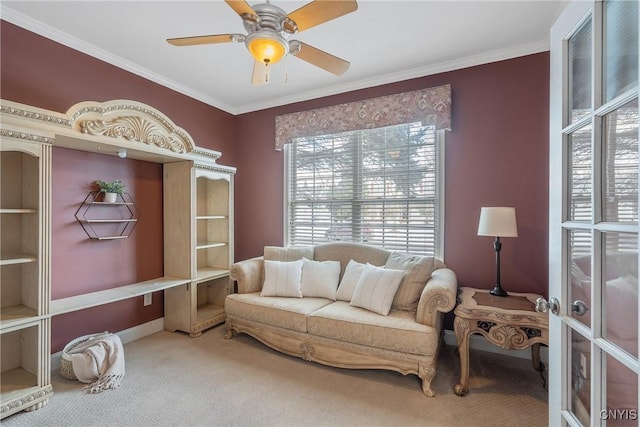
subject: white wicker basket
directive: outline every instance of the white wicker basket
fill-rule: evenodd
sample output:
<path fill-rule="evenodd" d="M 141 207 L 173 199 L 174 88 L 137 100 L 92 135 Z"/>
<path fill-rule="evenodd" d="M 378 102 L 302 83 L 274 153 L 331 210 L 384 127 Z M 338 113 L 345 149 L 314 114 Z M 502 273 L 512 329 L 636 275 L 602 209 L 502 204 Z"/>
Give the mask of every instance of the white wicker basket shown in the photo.
<path fill-rule="evenodd" d="M 63 350 L 60 361 L 60 373 L 62 377 L 71 380 L 78 380 L 73 370 L 70 352 L 72 350 L 77 346 L 89 340 L 98 335 L 102 335 L 103 333 L 98 334 L 92 334 L 79 337 L 73 340 L 66 345 Z"/>

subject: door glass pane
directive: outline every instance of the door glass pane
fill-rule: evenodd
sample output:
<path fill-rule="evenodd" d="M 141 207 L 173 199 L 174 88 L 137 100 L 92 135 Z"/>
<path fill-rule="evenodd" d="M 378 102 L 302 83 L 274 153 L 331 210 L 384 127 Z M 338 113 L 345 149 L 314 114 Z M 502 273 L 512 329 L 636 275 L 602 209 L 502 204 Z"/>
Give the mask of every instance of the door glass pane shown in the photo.
<path fill-rule="evenodd" d="M 569 233 L 569 250 L 570 268 L 568 269 L 571 279 L 567 282 L 571 284 L 569 291 L 569 304 L 577 300 L 582 300 L 589 309 L 591 306 L 591 248 L 592 244 L 591 233 L 589 230 L 571 230 Z M 579 316 L 575 313 L 571 312 L 572 316 L 577 320 L 590 327 L 590 309 L 585 315 Z"/>
<path fill-rule="evenodd" d="M 623 1 L 609 1 L 605 3 L 604 73 L 605 85 L 605 100 L 608 101 L 633 87 L 638 81 L 638 1 Z"/>
<path fill-rule="evenodd" d="M 591 361 L 590 346 L 590 341 L 572 329 L 571 331 L 571 407 L 569 408 L 582 425 L 586 426 L 590 425 L 590 400 L 591 396 L 590 387 L 590 365 Z"/>
<path fill-rule="evenodd" d="M 604 218 L 608 222 L 638 223 L 638 101 L 636 99 L 605 116 L 605 163 L 603 172 L 605 196 L 605 207 Z"/>
<path fill-rule="evenodd" d="M 608 354 L 606 360 L 606 403 L 599 417 L 607 420 L 607 427 L 616 426 L 638 426 L 638 376 L 624 365 Z"/>
<path fill-rule="evenodd" d="M 569 40 L 568 44 L 569 64 L 569 74 L 570 78 L 569 87 L 569 122 L 572 123 L 589 114 L 591 109 L 592 65 L 592 21 L 590 17 Z"/>
<path fill-rule="evenodd" d="M 605 287 L 603 294 L 604 299 L 603 312 L 604 325 L 603 330 L 603 336 L 634 356 L 638 357 L 638 255 L 637 251 L 638 243 L 636 234 L 609 232 L 604 235 L 605 249 L 605 264 L 603 268 L 603 272 Z"/>
<path fill-rule="evenodd" d="M 568 201 L 570 205 L 568 211 L 570 221 L 581 221 L 590 222 L 592 218 L 592 150 L 591 146 L 592 132 L 592 124 L 588 124 L 568 136 L 569 150 L 569 180 L 570 184 Z"/>

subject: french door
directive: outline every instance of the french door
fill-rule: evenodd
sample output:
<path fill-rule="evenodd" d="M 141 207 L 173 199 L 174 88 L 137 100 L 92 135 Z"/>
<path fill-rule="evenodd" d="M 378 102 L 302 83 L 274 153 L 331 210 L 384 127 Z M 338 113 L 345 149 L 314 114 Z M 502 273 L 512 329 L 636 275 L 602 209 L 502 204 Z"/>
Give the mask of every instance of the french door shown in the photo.
<path fill-rule="evenodd" d="M 550 315 L 549 422 L 551 426 L 599 426 L 638 425 L 639 373 L 638 320 L 638 183 L 639 179 L 638 146 L 638 38 L 639 9 L 637 0 L 587 1 L 570 2 L 551 30 L 550 133 L 549 301 Z"/>

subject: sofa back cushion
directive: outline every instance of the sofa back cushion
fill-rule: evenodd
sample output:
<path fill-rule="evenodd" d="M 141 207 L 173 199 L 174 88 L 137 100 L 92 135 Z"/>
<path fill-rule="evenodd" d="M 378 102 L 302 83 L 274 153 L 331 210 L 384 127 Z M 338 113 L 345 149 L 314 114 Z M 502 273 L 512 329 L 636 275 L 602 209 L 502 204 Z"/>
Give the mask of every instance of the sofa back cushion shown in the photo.
<path fill-rule="evenodd" d="M 264 260 L 281 261 L 295 261 L 303 258 L 312 259 L 314 258 L 314 246 L 292 246 L 288 247 L 266 246 L 264 248 Z"/>
<path fill-rule="evenodd" d="M 423 256 L 397 252 L 392 252 L 386 262 L 385 267 L 391 269 L 405 270 L 405 274 L 395 295 L 392 305 L 394 309 L 413 311 L 417 310 L 418 303 L 423 290 L 432 273 L 435 269 L 444 267 L 443 263 L 433 257 Z"/>
<path fill-rule="evenodd" d="M 315 246 L 314 255 L 314 259 L 318 261 L 335 260 L 339 261 L 341 266 L 341 278 L 344 273 L 346 267 L 350 260 L 354 260 L 361 263 L 369 263 L 376 266 L 384 266 L 385 263 L 391 251 L 380 248 L 364 244 L 345 242 L 335 242 Z"/>

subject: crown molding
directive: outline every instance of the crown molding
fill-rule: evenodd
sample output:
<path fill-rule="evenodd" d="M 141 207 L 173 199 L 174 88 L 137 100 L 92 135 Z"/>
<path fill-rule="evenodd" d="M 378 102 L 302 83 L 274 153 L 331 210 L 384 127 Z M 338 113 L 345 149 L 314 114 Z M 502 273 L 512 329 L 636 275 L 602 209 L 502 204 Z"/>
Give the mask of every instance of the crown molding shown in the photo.
<path fill-rule="evenodd" d="M 184 85 L 160 75 L 118 56 L 112 54 L 91 44 L 86 42 L 13 10 L 0 3 L 0 15 L 2 19 L 49 39 L 125 70 L 190 97 L 227 112 L 233 113 L 234 107 L 231 106 L 219 100 L 192 89 Z"/>

